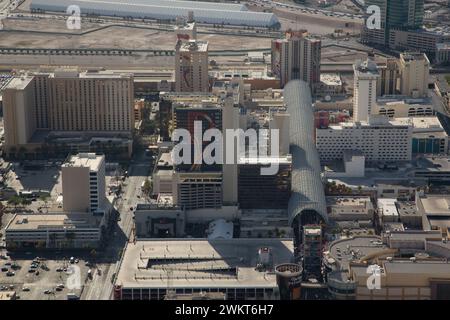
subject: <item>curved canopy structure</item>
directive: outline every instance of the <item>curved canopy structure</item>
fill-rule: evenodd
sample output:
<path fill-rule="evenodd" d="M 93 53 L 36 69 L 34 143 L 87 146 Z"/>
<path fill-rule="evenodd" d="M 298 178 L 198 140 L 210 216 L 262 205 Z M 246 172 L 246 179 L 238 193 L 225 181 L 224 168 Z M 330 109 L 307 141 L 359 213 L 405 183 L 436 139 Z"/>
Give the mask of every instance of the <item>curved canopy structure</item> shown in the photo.
<path fill-rule="evenodd" d="M 314 136 L 314 119 L 311 94 L 309 86 L 306 82 L 299 80 L 291 80 L 284 88 L 284 102 L 290 115 L 290 151 L 292 155 L 292 179 L 291 196 L 288 207 L 289 221 L 292 226 L 295 220 L 302 225 L 309 223 L 314 223 L 318 220 L 328 221 L 324 188 L 320 175 L 321 173 L 320 162 L 315 143 Z"/>
<path fill-rule="evenodd" d="M 104 16 L 111 16 L 155 19 L 164 20 L 174 20 L 178 17 L 187 17 L 190 10 L 193 12 L 195 21 L 201 23 L 218 24 L 241 25 L 259 27 L 271 27 L 276 26 L 279 22 L 276 16 L 272 13 L 253 12 L 248 10 L 246 6 L 241 4 L 217 3 L 194 1 L 164 0 L 57 0 L 32 0 L 30 8 L 33 10 L 40 10 L 54 12 L 65 12 L 70 5 L 74 5 L 79 6 L 82 15 L 87 14 L 94 14 Z"/>

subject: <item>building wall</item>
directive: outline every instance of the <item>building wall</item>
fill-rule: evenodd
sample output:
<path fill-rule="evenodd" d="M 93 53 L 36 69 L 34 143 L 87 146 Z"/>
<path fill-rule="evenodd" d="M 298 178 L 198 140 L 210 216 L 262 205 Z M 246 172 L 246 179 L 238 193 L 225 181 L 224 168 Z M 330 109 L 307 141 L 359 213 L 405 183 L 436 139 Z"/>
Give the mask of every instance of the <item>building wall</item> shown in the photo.
<path fill-rule="evenodd" d="M 8 147 L 26 144 L 30 139 L 36 130 L 36 123 L 35 119 L 36 115 L 35 111 L 33 107 L 34 103 L 34 98 L 33 94 L 34 88 L 34 82 L 31 80 L 23 90 L 11 88 L 5 89 L 3 93 L 3 112 L 5 136 L 5 146 Z"/>
<path fill-rule="evenodd" d="M 402 95 L 414 97 L 427 97 L 428 93 L 429 73 L 430 63 L 427 57 L 423 54 L 416 58 L 416 56 L 411 60 L 407 60 L 404 55 L 400 55 L 400 69 L 401 81 L 400 90 Z"/>
<path fill-rule="evenodd" d="M 60 131 L 131 131 L 134 127 L 134 98 L 133 77 L 101 79 L 103 78 L 74 78 L 70 77 L 66 78 L 55 77 L 50 79 L 49 106 L 49 129 Z"/>
<path fill-rule="evenodd" d="M 386 59 L 386 64 L 378 67 L 380 73 L 380 77 L 378 78 L 377 85 L 377 96 L 392 95 L 396 94 L 399 77 L 399 70 L 398 66 L 397 59 Z"/>
<path fill-rule="evenodd" d="M 353 108 L 355 121 L 367 121 L 372 109 L 376 102 L 376 85 L 377 81 L 376 77 L 366 76 L 359 77 L 355 75 L 354 94 L 354 104 Z"/>
<path fill-rule="evenodd" d="M 345 150 L 361 150 L 367 161 L 376 161 L 380 160 L 389 161 L 410 161 L 412 156 L 411 148 L 412 138 L 412 128 L 407 126 L 382 126 L 376 127 L 356 125 L 348 128 L 336 127 L 330 127 L 326 129 L 316 129 L 316 143 L 321 161 L 330 161 L 343 159 L 343 154 Z"/>
<path fill-rule="evenodd" d="M 320 40 L 309 38 L 304 35 L 302 36 L 296 36 L 286 40 L 276 40 L 272 41 L 272 74 L 280 79 L 280 86 L 282 87 L 291 80 L 296 79 L 301 79 L 308 83 L 312 89 L 313 89 L 316 84 L 320 82 L 320 71 L 321 49 L 321 44 Z"/>
<path fill-rule="evenodd" d="M 187 51 L 180 51 L 177 45 L 175 53 L 175 81 L 176 83 L 175 88 L 177 92 L 209 92 L 208 60 L 208 51 L 198 51 L 194 50 L 186 52 Z"/>
<path fill-rule="evenodd" d="M 90 201 L 89 174 L 89 168 L 85 167 L 66 167 L 62 166 L 62 180 L 63 202 L 63 207 L 64 211 L 73 212 L 88 212 L 90 208 Z"/>

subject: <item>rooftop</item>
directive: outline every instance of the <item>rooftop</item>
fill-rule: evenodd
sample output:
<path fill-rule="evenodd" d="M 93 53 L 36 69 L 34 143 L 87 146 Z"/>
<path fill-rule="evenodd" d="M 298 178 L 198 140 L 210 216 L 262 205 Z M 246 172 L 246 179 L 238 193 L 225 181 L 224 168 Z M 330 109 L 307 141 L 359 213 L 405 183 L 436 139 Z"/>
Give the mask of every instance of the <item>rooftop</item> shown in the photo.
<path fill-rule="evenodd" d="M 98 171 L 102 162 L 104 161 L 104 155 L 97 155 L 94 153 L 78 153 L 80 154 L 70 156 L 68 160 L 61 166 L 64 167 L 89 167 L 91 171 Z"/>
<path fill-rule="evenodd" d="M 342 81 L 340 75 L 336 73 L 321 73 L 320 76 L 320 81 L 325 84 L 329 86 L 340 86 L 342 85 Z"/>
<path fill-rule="evenodd" d="M 24 75 L 23 75 L 16 77 L 12 78 L 6 86 L 5 89 L 23 90 L 30 84 L 34 77 L 32 76 Z"/>
<path fill-rule="evenodd" d="M 391 199 L 379 198 L 377 201 L 377 205 L 379 210 L 381 210 L 383 216 L 398 216 L 398 213 L 397 208 L 395 204 L 396 203 L 396 199 Z"/>
<path fill-rule="evenodd" d="M 397 201 L 396 204 L 397 210 L 400 216 L 420 216 L 420 214 L 417 209 L 415 202 L 409 201 Z"/>
<path fill-rule="evenodd" d="M 400 56 L 400 60 L 404 60 L 405 62 L 416 61 L 426 60 L 428 61 L 426 54 L 417 52 L 407 52 L 405 53 L 401 53 Z"/>
<path fill-rule="evenodd" d="M 424 209 L 425 215 L 429 215 L 450 216 L 450 196 L 434 195 L 427 195 L 419 197 L 418 201 L 420 201 Z"/>
<path fill-rule="evenodd" d="M 258 288 L 276 287 L 276 278 L 274 272 L 262 272 L 255 270 L 258 260 L 258 250 L 263 247 L 270 247 L 273 257 L 273 266 L 290 261 L 293 253 L 293 245 L 291 240 L 265 239 L 231 239 L 227 240 L 181 239 L 171 239 L 167 240 L 140 240 L 134 243 L 129 243 L 125 251 L 123 260 L 118 275 L 116 283 L 127 288 L 166 288 L 169 274 L 172 288 L 232 288 L 247 287 Z"/>
<path fill-rule="evenodd" d="M 355 206 L 360 206 L 364 207 L 369 206 L 367 205 L 372 203 L 369 197 L 365 197 L 341 196 L 327 196 L 326 198 L 327 202 L 327 206 L 336 206 L 340 207 Z"/>
<path fill-rule="evenodd" d="M 328 259 L 333 259 L 335 264 L 336 262 L 340 267 L 340 269 L 347 270 L 350 262 L 359 260 L 367 255 L 382 251 L 382 250 L 387 249 L 386 245 L 382 243 L 381 238 L 377 236 L 361 236 L 359 237 L 353 237 L 339 240 L 332 242 L 329 246 L 328 255 Z"/>
<path fill-rule="evenodd" d="M 207 52 L 208 50 L 208 42 L 206 41 L 202 41 L 190 40 L 188 41 L 181 41 L 176 45 L 179 47 L 179 51 L 182 52 Z"/>
<path fill-rule="evenodd" d="M 375 62 L 372 60 L 368 59 L 366 60 L 357 60 L 354 65 L 354 68 L 355 76 L 370 75 L 376 76 L 379 75 L 377 66 Z"/>
<path fill-rule="evenodd" d="M 98 228 L 100 223 L 101 218 L 87 213 L 72 213 L 68 214 L 58 213 L 50 213 L 48 214 L 16 214 L 11 220 L 6 229 L 6 231 L 19 231 L 57 229 L 69 229 L 67 230 L 81 229 Z"/>

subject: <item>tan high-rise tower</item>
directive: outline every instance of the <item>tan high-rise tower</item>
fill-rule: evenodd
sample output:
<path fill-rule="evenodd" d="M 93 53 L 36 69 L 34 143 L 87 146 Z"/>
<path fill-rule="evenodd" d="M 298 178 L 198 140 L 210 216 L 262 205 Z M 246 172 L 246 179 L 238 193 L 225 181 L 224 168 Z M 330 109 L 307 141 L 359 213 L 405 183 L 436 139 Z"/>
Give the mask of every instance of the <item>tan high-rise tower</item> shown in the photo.
<path fill-rule="evenodd" d="M 175 50 L 175 69 L 176 91 L 179 92 L 209 92 L 208 60 L 208 42 L 192 40 L 187 41 L 178 39 Z"/>

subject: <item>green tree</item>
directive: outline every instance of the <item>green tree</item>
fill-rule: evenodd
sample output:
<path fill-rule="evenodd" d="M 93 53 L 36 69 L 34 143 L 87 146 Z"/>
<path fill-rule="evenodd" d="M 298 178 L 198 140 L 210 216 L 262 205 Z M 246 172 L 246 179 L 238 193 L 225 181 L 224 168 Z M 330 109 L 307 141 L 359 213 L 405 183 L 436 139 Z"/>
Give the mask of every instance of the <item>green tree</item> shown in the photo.
<path fill-rule="evenodd" d="M 22 197 L 15 195 L 11 197 L 10 197 L 7 202 L 8 204 L 14 206 L 14 212 L 18 212 L 17 211 L 18 206 L 22 205 L 24 200 L 23 197 Z"/>
<path fill-rule="evenodd" d="M 150 180 L 148 179 L 146 179 L 143 186 L 142 191 L 146 197 L 149 197 L 151 195 L 152 189 L 152 184 Z"/>
<path fill-rule="evenodd" d="M 48 197 L 50 196 L 46 194 L 42 194 L 39 198 L 42 202 L 44 202 L 45 207 L 46 209 L 46 213 L 48 213 L 48 201 L 50 197 Z"/>

